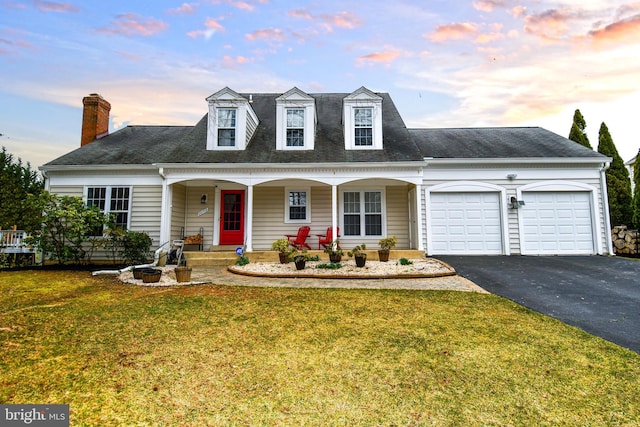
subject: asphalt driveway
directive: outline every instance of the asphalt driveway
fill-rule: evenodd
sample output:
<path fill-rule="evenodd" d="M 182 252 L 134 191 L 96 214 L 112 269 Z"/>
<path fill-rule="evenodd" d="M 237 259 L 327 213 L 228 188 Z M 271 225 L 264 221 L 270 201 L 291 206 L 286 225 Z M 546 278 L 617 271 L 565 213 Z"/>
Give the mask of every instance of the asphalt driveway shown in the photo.
<path fill-rule="evenodd" d="M 545 314 L 627 348 L 640 353 L 640 260 L 598 256 L 542 257 L 514 256 L 436 256 L 441 260 L 453 266 L 460 275 L 474 282 L 488 291 L 509 299 L 538 312 Z"/>

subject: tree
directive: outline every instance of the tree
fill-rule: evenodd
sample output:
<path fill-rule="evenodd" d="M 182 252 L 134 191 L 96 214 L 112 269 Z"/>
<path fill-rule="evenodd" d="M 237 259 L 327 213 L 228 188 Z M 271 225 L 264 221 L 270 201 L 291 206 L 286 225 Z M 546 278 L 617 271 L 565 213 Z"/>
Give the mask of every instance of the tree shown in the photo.
<path fill-rule="evenodd" d="M 574 141 L 590 149 L 593 149 L 589 142 L 588 137 L 586 133 L 586 122 L 579 109 L 576 109 L 574 114 L 573 121 L 570 131 L 569 135 L 569 139 Z"/>
<path fill-rule="evenodd" d="M 13 155 L 7 152 L 6 148 L 2 147 L 0 154 L 0 205 L 0 229 L 11 227 L 15 225 L 20 229 L 32 232 L 40 228 L 40 211 L 27 203 L 28 195 L 38 196 L 44 190 L 44 184 L 37 171 L 31 169 L 30 163 L 24 165 L 19 157 L 16 162 Z"/>
<path fill-rule="evenodd" d="M 632 198 L 629 174 L 620 155 L 619 155 L 605 122 L 603 122 L 600 127 L 599 136 L 598 152 L 612 158 L 612 162 L 606 173 L 607 186 L 609 206 L 609 211 L 612 225 L 628 225 L 632 224 Z"/>
<path fill-rule="evenodd" d="M 633 227 L 637 229 L 640 228 L 640 150 L 637 155 L 633 166 L 634 188 L 632 212 Z"/>
<path fill-rule="evenodd" d="M 38 197 L 30 196 L 29 203 L 33 209 L 39 209 L 42 213 L 42 227 L 40 232 L 34 235 L 33 242 L 46 254 L 55 258 L 61 265 L 71 261 L 79 262 L 85 258 L 86 252 L 82 245 L 95 229 L 110 222 L 110 216 L 102 213 L 98 207 L 85 205 L 81 197 L 73 196 L 60 196 L 43 191 Z"/>

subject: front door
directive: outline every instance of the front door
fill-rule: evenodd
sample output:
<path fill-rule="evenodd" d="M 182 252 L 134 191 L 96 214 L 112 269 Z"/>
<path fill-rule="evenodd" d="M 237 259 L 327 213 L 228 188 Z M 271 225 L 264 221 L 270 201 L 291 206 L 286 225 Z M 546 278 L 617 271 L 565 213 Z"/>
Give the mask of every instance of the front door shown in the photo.
<path fill-rule="evenodd" d="M 222 213 L 220 222 L 220 245 L 240 245 L 244 243 L 244 190 L 221 190 L 222 208 Z"/>

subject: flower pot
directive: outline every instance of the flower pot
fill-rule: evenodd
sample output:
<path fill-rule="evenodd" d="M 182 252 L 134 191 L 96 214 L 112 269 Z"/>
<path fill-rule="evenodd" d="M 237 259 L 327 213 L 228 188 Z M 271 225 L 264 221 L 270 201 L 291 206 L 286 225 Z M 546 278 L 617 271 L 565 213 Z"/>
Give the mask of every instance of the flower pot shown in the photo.
<path fill-rule="evenodd" d="M 159 282 L 162 274 L 162 270 L 156 269 L 143 269 L 142 274 L 142 279 L 144 283 L 152 283 Z"/>
<path fill-rule="evenodd" d="M 330 262 L 334 263 L 338 263 L 341 261 L 342 257 L 341 255 L 335 254 L 330 254 L 329 256 Z"/>
<path fill-rule="evenodd" d="M 305 268 L 306 262 L 305 260 L 296 260 L 295 262 L 296 270 L 302 270 Z"/>
<path fill-rule="evenodd" d="M 188 267 L 176 267 L 174 270 L 176 277 L 177 282 L 190 282 L 191 278 L 192 268 Z"/>
<path fill-rule="evenodd" d="M 289 255 L 286 253 L 279 253 L 279 261 L 281 264 L 285 264 L 289 263 Z"/>
<path fill-rule="evenodd" d="M 390 250 L 378 250 L 379 260 L 379 261 L 383 262 L 387 262 L 389 260 Z"/>
<path fill-rule="evenodd" d="M 144 269 L 142 268 L 135 268 L 132 270 L 134 279 L 138 280 L 142 280 L 142 274 Z"/>
<path fill-rule="evenodd" d="M 364 267 L 366 262 L 366 256 L 355 256 L 355 262 L 357 267 Z"/>

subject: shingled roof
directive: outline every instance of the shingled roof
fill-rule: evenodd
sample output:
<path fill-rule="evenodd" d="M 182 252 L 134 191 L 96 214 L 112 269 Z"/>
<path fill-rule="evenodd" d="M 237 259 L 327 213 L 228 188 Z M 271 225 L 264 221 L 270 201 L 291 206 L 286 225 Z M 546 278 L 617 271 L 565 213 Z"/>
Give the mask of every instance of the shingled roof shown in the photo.
<path fill-rule="evenodd" d="M 425 158 L 461 159 L 524 158 L 607 158 L 602 155 L 554 133 L 538 127 L 445 128 L 439 129 L 407 129 L 391 97 L 385 93 L 377 93 L 382 97 L 383 131 L 384 150 L 346 150 L 344 146 L 343 101 L 347 93 L 310 94 L 315 99 L 317 120 L 314 150 L 276 150 L 276 98 L 282 94 L 251 94 L 252 107 L 260 123 L 245 150 L 207 150 L 207 114 L 195 126 L 129 126 L 79 148 L 48 163 L 44 166 L 69 165 L 148 165 L 160 163 L 232 164 L 236 163 L 273 164 L 302 163 L 353 163 L 376 162 L 380 163 L 421 161 Z M 249 100 L 249 94 L 241 94 Z"/>
<path fill-rule="evenodd" d="M 186 163 L 329 163 L 352 162 L 395 162 L 422 161 L 422 156 L 414 142 L 389 94 L 378 93 L 382 98 L 384 150 L 345 150 L 342 120 L 343 100 L 349 93 L 331 93 L 326 94 L 310 94 L 316 101 L 317 124 L 314 150 L 276 150 L 275 140 L 276 136 L 276 98 L 282 94 L 252 94 L 252 106 L 260 122 L 256 131 L 245 150 L 235 150 L 215 151 L 206 149 L 207 129 L 207 114 L 193 127 L 141 126 L 129 126 L 84 146 L 46 164 L 49 165 L 98 165 L 121 164 Z M 250 94 L 243 94 L 247 99 Z"/>
<path fill-rule="evenodd" d="M 487 128 L 453 128 L 431 129 L 413 129 L 409 130 L 424 157 L 433 158 L 476 158 L 480 159 L 497 158 L 599 158 L 606 160 L 605 156 L 559 135 L 539 127 L 489 127 Z"/>

